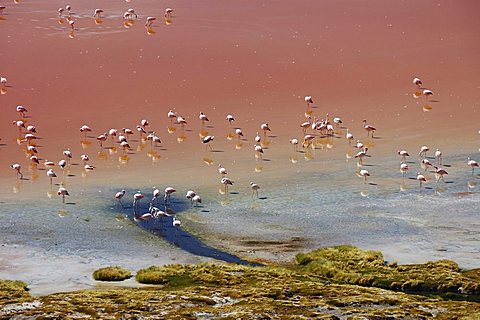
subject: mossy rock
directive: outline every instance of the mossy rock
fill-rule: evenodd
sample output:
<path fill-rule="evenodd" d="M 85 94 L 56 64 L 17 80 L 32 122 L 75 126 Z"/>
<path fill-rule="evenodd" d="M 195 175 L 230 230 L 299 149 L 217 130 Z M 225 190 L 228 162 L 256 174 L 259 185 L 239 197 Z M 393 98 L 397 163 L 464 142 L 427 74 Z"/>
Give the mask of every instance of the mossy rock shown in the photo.
<path fill-rule="evenodd" d="M 97 270 L 93 272 L 93 278 L 98 281 L 122 281 L 131 278 L 132 276 L 131 272 L 121 267 L 117 266 L 111 266 L 103 268 Z"/>

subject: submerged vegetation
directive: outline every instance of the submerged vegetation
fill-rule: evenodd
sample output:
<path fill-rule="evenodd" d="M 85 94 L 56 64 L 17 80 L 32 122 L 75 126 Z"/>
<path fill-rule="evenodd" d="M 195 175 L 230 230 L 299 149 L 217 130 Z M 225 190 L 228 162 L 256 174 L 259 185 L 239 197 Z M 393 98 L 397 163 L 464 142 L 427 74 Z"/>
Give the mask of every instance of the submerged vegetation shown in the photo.
<path fill-rule="evenodd" d="M 335 319 L 425 319 L 434 317 L 438 319 L 480 319 L 480 304 L 475 302 L 456 301 L 445 295 L 441 296 L 407 294 L 396 290 L 410 291 L 413 283 L 428 283 L 429 292 L 446 293 L 463 288 L 464 292 L 455 298 L 478 298 L 479 273 L 475 271 L 461 272 L 455 262 L 445 261 L 407 266 L 398 266 L 394 263 L 386 265 L 380 252 L 363 251 L 353 247 L 342 246 L 317 250 L 310 253 L 297 255 L 295 265 L 255 267 L 207 263 L 195 265 L 179 265 L 155 266 L 137 271 L 136 280 L 147 285 L 140 288 L 99 288 L 68 293 L 61 293 L 35 298 L 26 293 L 24 284 L 6 281 L 0 282 L 1 288 L 8 287 L 9 293 L 3 293 L 0 308 L 0 319 L 21 315 L 34 318 L 91 318 L 116 319 L 121 314 L 123 318 L 174 319 Z M 416 289 L 428 287 L 423 284 Z"/>
<path fill-rule="evenodd" d="M 122 281 L 127 279 L 131 277 L 132 276 L 131 272 L 125 269 L 118 266 L 110 266 L 112 267 L 107 267 L 96 270 L 93 274 L 93 278 L 98 281 Z"/>

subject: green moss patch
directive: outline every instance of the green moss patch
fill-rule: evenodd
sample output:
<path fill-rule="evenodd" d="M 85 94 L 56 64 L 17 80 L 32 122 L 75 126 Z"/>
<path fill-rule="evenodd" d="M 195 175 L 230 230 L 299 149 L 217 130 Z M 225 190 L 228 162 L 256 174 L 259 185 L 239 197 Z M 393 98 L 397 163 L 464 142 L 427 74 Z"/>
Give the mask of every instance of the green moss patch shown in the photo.
<path fill-rule="evenodd" d="M 107 267 L 99 269 L 93 272 L 93 278 L 98 281 L 122 281 L 132 277 L 132 276 L 131 272 L 121 267 L 117 266 L 109 266 L 111 267 Z"/>
<path fill-rule="evenodd" d="M 474 300 L 479 302 L 480 288 L 480 279 L 479 272 L 472 271 L 462 272 L 459 268 L 457 263 L 448 260 L 444 260 L 413 265 L 398 265 L 394 263 L 386 264 L 381 253 L 374 251 L 365 251 L 352 246 L 338 246 L 319 249 L 309 253 L 304 253 L 296 255 L 296 263 L 301 269 L 326 278 L 339 283 L 345 283 L 366 286 L 370 286 L 413 293 L 425 293 L 430 294 L 434 293 L 443 294 L 449 293 L 448 297 L 453 298 L 463 296 L 468 296 Z"/>

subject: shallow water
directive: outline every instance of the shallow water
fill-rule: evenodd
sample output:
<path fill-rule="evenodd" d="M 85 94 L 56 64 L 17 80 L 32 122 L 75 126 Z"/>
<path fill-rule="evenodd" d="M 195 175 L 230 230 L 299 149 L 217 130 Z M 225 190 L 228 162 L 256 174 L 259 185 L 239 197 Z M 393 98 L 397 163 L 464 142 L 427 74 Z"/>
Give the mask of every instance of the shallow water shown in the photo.
<path fill-rule="evenodd" d="M 480 69 L 479 23 L 475 13 L 480 9 L 478 1 L 436 1 L 386 3 L 372 0 L 362 4 L 352 1 L 303 1 L 292 7 L 290 1 L 262 2 L 176 1 L 171 25 L 158 18 L 149 35 L 144 27 L 145 15 L 162 17 L 163 9 L 154 0 L 137 3 L 102 1 L 106 16 L 99 25 L 91 17 L 96 1 L 72 3 L 76 28 L 72 38 L 66 21 L 60 23 L 55 11 L 64 3 L 26 2 L 8 7 L 0 21 L 0 61 L 0 74 L 9 79 L 0 96 L 0 210 L 2 239 L 0 277 L 26 279 L 37 292 L 56 291 L 46 283 L 56 279 L 51 272 L 69 264 L 70 268 L 59 274 L 65 290 L 92 285 L 91 271 L 108 264 L 121 264 L 133 270 L 154 264 L 209 260 L 189 254 L 131 223 L 112 198 L 119 189 L 142 190 L 148 197 L 153 187 L 175 186 L 180 200 L 190 188 L 203 197 L 202 207 L 179 209 L 182 226 L 208 244 L 247 258 L 291 259 L 295 253 L 321 246 L 347 243 L 384 252 L 386 259 L 406 263 L 452 258 L 465 268 L 478 267 L 480 242 L 478 221 L 479 175 L 466 166 L 467 156 L 480 160 L 478 127 L 480 94 L 477 74 Z M 19 131 L 11 122 L 20 118 L 14 107 L 21 104 L 28 108 L 26 123 L 37 125 L 39 157 L 59 162 L 65 149 L 70 147 L 75 157 L 64 175 L 58 166 L 54 169 L 58 176 L 51 188 L 43 166 L 29 167 L 25 143 L 18 144 Z M 319 139 L 315 148 L 295 153 L 289 139 L 304 136 L 298 124 L 306 121 L 304 95 L 313 95 L 312 117 L 341 116 L 344 122 L 334 138 Z M 419 168 L 417 152 L 421 145 L 442 149 L 448 176 L 438 184 L 430 171 L 422 191 L 414 177 Z M 136 133 L 129 140 L 133 150 L 126 152 L 108 139 L 101 150 L 94 138 L 112 128 L 132 128 Z M 363 167 L 372 173 L 366 184 L 357 176 L 356 151 L 345 140 L 345 127 L 370 148 Z M 143 118 L 151 121 L 148 130 L 155 131 L 163 141 L 158 147 L 140 139 L 134 128 Z M 253 137 L 265 121 L 273 130 L 262 141 L 264 161 L 254 160 Z M 292 238 L 302 239 L 300 246 L 292 249 L 253 246 L 248 240 L 288 242 Z M 417 75 L 434 93 L 430 100 L 412 97 L 416 89 L 410 80 Z M 218 165 L 225 166 L 234 183 L 228 195 L 222 195 Z M 408 178 L 402 179 L 397 151 L 406 148 L 410 153 Z M 131 6 L 141 17 L 126 29 L 120 15 Z M 171 108 L 189 121 L 184 129 L 170 122 L 166 115 Z M 71 195 L 64 207 L 55 192 L 62 180 Z M 378 128 L 375 139 L 367 138 L 360 122 L 365 119 Z M 78 155 L 87 153 L 96 169 L 86 172 Z M 25 180 L 16 179 L 10 164 L 20 162 Z M 207 134 L 216 136 L 210 152 L 199 139 Z M 252 197 L 249 184 L 252 180 L 261 186 L 259 199 Z M 94 129 L 86 139 L 78 130 L 85 123 Z M 203 127 L 197 117 L 202 110 L 211 120 Z M 224 117 L 231 112 L 237 118 L 231 127 Z M 246 134 L 241 141 L 233 133 L 238 126 Z M 133 191 L 125 196 L 130 202 Z"/>

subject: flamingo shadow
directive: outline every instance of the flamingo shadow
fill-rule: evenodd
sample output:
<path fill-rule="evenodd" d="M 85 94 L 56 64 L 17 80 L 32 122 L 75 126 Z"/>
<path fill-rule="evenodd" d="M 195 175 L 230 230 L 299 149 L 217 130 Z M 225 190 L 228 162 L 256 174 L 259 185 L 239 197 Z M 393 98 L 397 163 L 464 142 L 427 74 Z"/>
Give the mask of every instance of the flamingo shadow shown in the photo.
<path fill-rule="evenodd" d="M 192 234 L 184 230 L 180 227 L 173 227 L 173 217 L 170 216 L 159 219 L 149 220 L 141 220 L 136 222 L 140 227 L 149 231 L 181 249 L 195 255 L 208 257 L 223 261 L 242 265 L 259 266 L 264 266 L 261 264 L 244 260 L 234 255 L 215 248 L 204 243 Z M 176 201 L 171 203 L 175 212 L 180 212 L 186 210 L 191 206 L 184 201 Z M 144 212 L 148 211 L 147 206 L 140 206 L 139 212 Z"/>
<path fill-rule="evenodd" d="M 370 182 L 367 184 L 370 185 L 377 186 L 379 184 Z"/>
<path fill-rule="evenodd" d="M 225 152 L 223 150 L 219 150 L 213 149 L 215 150 L 211 150 L 211 152 L 216 153 L 220 153 Z"/>
<path fill-rule="evenodd" d="M 265 200 L 269 198 L 265 196 L 257 198 L 260 200 Z"/>

